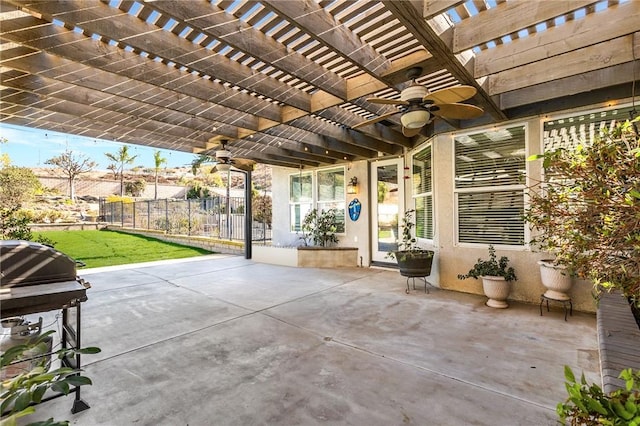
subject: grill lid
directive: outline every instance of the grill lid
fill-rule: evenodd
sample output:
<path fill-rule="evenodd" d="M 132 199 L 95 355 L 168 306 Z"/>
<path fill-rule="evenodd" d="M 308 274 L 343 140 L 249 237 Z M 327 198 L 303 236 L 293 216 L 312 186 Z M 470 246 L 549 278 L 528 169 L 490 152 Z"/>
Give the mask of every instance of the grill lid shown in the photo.
<path fill-rule="evenodd" d="M 50 247 L 39 243 L 20 240 L 0 240 L 0 287 L 13 287 L 44 284 L 76 280 L 76 262 L 65 254 Z"/>

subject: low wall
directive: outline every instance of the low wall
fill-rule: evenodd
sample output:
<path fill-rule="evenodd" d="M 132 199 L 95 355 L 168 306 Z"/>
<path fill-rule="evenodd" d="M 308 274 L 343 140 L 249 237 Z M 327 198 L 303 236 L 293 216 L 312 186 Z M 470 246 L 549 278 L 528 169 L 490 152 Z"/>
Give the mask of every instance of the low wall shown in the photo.
<path fill-rule="evenodd" d="M 171 242 L 187 246 L 201 248 L 209 251 L 214 252 L 238 255 L 244 255 L 244 243 L 240 242 L 214 239 L 209 237 L 165 234 L 164 231 L 144 230 L 122 227 L 114 225 L 108 225 L 107 229 L 115 230 L 137 235 L 142 235 L 158 239 L 164 241 Z"/>
<path fill-rule="evenodd" d="M 253 245 L 252 250 L 252 260 L 258 262 L 285 266 L 298 267 L 334 268 L 357 267 L 358 248 L 340 247 L 325 248 L 321 247 L 281 247 L 258 245 Z"/>
<path fill-rule="evenodd" d="M 67 231 L 90 230 L 99 230 L 107 227 L 107 223 L 95 222 L 75 222 L 71 223 L 51 223 L 47 224 L 45 223 L 29 224 L 29 226 L 34 233 L 46 231 Z"/>

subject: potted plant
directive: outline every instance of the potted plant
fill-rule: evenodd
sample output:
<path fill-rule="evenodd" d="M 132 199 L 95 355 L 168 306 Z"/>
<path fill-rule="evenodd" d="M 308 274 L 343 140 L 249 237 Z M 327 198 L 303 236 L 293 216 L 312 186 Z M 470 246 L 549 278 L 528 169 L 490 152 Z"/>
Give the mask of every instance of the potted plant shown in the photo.
<path fill-rule="evenodd" d="M 570 300 L 569 292 L 573 284 L 573 280 L 567 266 L 556 263 L 556 259 L 542 259 L 537 262 L 540 268 L 541 283 L 546 289 L 544 296 L 550 299 L 563 301 Z"/>
<path fill-rule="evenodd" d="M 402 232 L 402 239 L 398 244 L 398 250 L 387 253 L 387 258 L 396 259 L 401 275 L 409 278 L 418 277 L 425 277 L 430 275 L 434 255 L 434 251 L 421 248 L 417 245 L 417 240 L 413 234 L 413 230 L 416 224 L 413 221 L 413 216 L 416 210 L 412 209 L 406 211 L 403 218 L 401 226 Z"/>
<path fill-rule="evenodd" d="M 530 160 L 542 159 L 545 176 L 544 181 L 530 188 L 530 202 L 525 217 L 533 229 L 539 231 L 534 240 L 535 245 L 542 250 L 556 255 L 555 263 L 566 266 L 570 272 L 580 278 L 592 280 L 596 295 L 603 291 L 617 290 L 630 301 L 631 305 L 640 308 L 640 246 L 638 242 L 638 219 L 640 212 L 640 140 L 636 127 L 640 116 L 596 136 L 591 143 L 585 143 L 573 149 L 559 149 L 532 156 Z"/>
<path fill-rule="evenodd" d="M 487 306 L 495 308 L 507 308 L 508 304 L 506 301 L 510 291 L 510 283 L 517 280 L 513 267 L 508 266 L 509 260 L 506 256 L 502 256 L 498 261 L 493 245 L 489 245 L 489 260 L 478 259 L 476 263 L 468 273 L 463 275 L 458 275 L 458 279 L 476 278 L 474 279 L 482 278 L 483 288 L 484 293 L 488 297 Z"/>
<path fill-rule="evenodd" d="M 322 210 L 314 209 L 308 212 L 305 216 L 301 226 L 302 234 L 301 238 L 304 242 L 305 246 L 309 245 L 310 240 L 315 245 L 323 247 L 327 247 L 339 241 L 336 234 L 338 232 L 337 209 L 333 208 L 326 211 Z"/>

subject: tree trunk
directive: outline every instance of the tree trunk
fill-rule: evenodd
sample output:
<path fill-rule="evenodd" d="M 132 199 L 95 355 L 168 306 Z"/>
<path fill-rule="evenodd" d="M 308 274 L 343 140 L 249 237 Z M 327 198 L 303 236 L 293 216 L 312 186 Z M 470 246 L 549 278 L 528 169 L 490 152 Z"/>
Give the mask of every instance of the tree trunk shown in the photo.
<path fill-rule="evenodd" d="M 156 169 L 155 176 L 155 180 L 154 195 L 154 199 L 157 200 L 158 196 L 158 172 Z"/>
<path fill-rule="evenodd" d="M 120 196 L 122 197 L 124 196 L 124 192 L 123 175 L 123 169 L 120 173 Z"/>
<path fill-rule="evenodd" d="M 75 202 L 75 182 L 74 178 L 69 178 L 69 195 L 72 202 Z"/>

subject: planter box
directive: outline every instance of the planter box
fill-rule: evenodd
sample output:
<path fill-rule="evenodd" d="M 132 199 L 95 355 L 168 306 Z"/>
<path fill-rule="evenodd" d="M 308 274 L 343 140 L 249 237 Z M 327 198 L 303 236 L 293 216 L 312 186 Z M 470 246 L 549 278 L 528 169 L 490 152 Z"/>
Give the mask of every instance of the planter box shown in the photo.
<path fill-rule="evenodd" d="M 358 267 L 358 249 L 349 247 L 333 247 L 329 248 L 317 247 L 306 247 L 290 248 L 267 246 L 253 245 L 252 250 L 252 260 L 259 262 L 286 266 L 301 267 L 331 268 Z"/>

